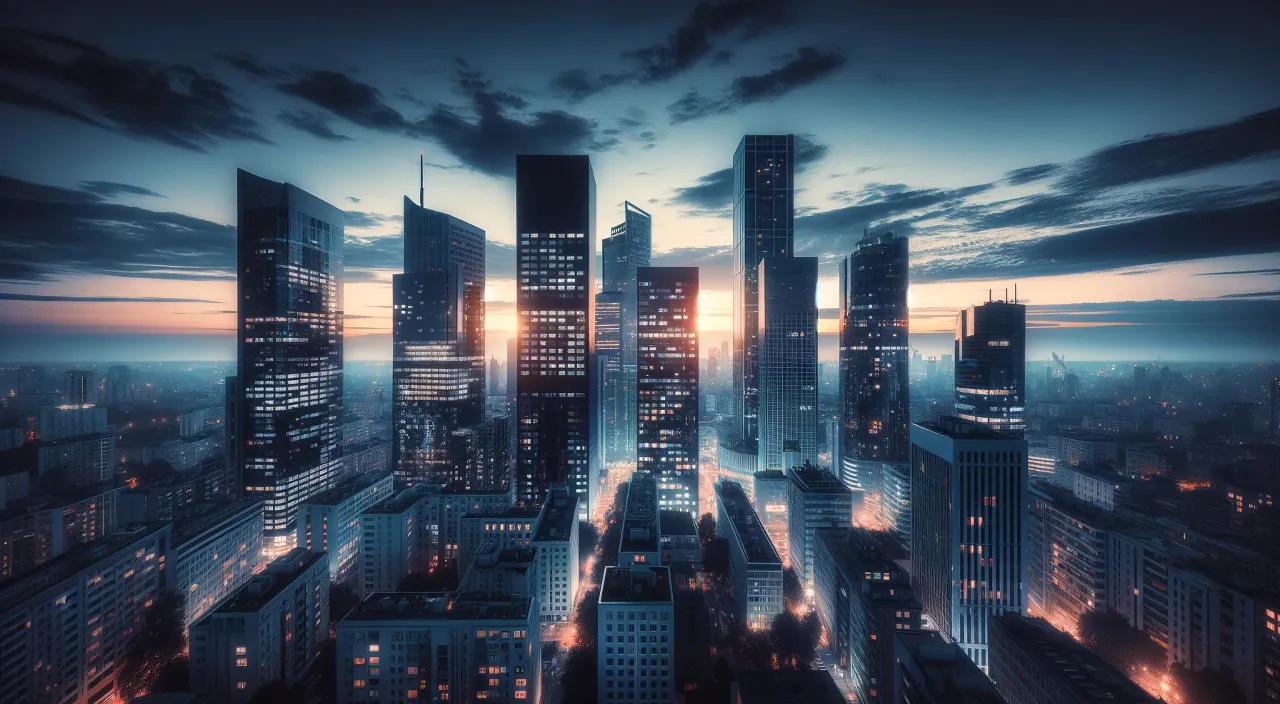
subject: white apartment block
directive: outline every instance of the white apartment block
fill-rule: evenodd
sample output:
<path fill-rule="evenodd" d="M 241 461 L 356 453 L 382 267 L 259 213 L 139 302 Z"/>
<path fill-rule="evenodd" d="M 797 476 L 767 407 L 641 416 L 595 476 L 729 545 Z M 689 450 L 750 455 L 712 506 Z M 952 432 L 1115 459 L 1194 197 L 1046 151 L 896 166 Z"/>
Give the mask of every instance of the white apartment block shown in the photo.
<path fill-rule="evenodd" d="M 674 603 L 669 567 L 632 565 L 625 567 L 605 567 L 600 591 L 597 641 L 598 677 L 598 702 L 676 702 L 674 655 Z"/>
<path fill-rule="evenodd" d="M 266 569 L 191 627 L 189 633 L 191 691 L 209 694 L 219 703 L 242 704 L 250 700 L 259 687 L 276 680 L 291 684 L 300 678 L 318 655 L 321 644 L 328 636 L 329 575 L 327 554 L 296 548 L 266 565 Z"/>
<path fill-rule="evenodd" d="M 359 573 L 354 585 L 357 592 L 362 595 L 383 591 L 394 591 L 405 576 L 422 568 L 419 540 L 419 510 L 426 497 L 411 488 L 366 510 L 360 516 L 361 544 L 359 554 Z"/>
<path fill-rule="evenodd" d="M 380 472 L 356 477 L 306 500 L 299 508 L 297 523 L 297 546 L 312 551 L 329 553 L 330 580 L 341 584 L 355 578 L 358 566 L 361 541 L 360 514 L 393 495 L 393 479 L 390 472 Z"/>
<path fill-rule="evenodd" d="M 206 613 L 251 579 L 260 564 L 264 525 L 263 501 L 247 498 L 228 503 L 220 504 L 195 517 L 174 522 L 173 537 L 172 578 L 167 587 L 184 598 L 184 628 L 188 628 Z"/>
<path fill-rule="evenodd" d="M 526 547 L 531 546 L 540 510 L 510 509 L 501 513 L 467 514 L 460 519 L 458 537 L 457 560 L 460 575 L 468 569 L 479 547 L 486 542 L 495 541 L 500 549 Z"/>
<path fill-rule="evenodd" d="M 579 550 L 579 498 L 561 485 L 549 488 L 545 504 L 540 515 L 532 544 L 538 551 L 537 577 L 538 583 L 538 604 L 543 625 L 571 619 L 580 581 Z"/>

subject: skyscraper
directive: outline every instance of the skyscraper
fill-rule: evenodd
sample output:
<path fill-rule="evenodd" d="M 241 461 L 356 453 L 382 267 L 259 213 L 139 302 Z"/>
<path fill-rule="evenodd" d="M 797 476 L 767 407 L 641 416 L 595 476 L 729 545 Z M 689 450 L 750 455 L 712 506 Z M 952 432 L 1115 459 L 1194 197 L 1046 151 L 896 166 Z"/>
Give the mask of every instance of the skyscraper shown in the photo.
<path fill-rule="evenodd" d="M 990 301 L 960 312 L 957 317 L 955 333 L 955 407 L 957 416 L 1021 437 L 1025 427 L 1025 357 L 1026 309 L 1024 305 L 1007 301 Z"/>
<path fill-rule="evenodd" d="M 792 135 L 745 135 L 740 143 L 733 158 L 734 269 L 733 312 L 734 316 L 733 363 L 734 415 L 740 422 L 739 432 L 744 440 L 755 439 L 757 432 L 758 273 L 761 260 L 776 257 L 791 257 L 793 253 L 794 227 L 794 139 Z"/>
<path fill-rule="evenodd" d="M 397 481 L 407 483 L 427 482 L 441 484 L 452 480 L 453 461 L 448 457 L 448 438 L 453 431 L 481 422 L 484 416 L 484 294 L 485 276 L 484 231 L 452 216 L 422 207 L 404 198 L 404 273 L 393 276 L 393 376 L 392 405 L 394 430 L 392 464 Z"/>
<path fill-rule="evenodd" d="M 698 399 L 699 371 L 697 317 L 697 301 L 699 289 L 699 271 L 697 267 L 641 267 L 638 271 L 638 339 L 637 470 L 655 474 L 658 484 L 659 510 L 684 510 L 696 516 L 698 512 Z"/>
<path fill-rule="evenodd" d="M 1270 408 L 1269 417 L 1271 434 L 1276 437 L 1280 437 L 1280 377 L 1272 378 L 1269 391 L 1269 402 Z"/>
<path fill-rule="evenodd" d="M 624 384 L 621 351 L 621 340 L 622 292 L 606 290 L 596 294 L 595 323 L 594 331 L 599 415 L 599 453 L 601 466 L 607 468 L 616 463 L 635 458 L 626 451 L 633 446 L 633 441 L 627 442 L 624 431 L 626 418 L 634 415 L 634 409 L 627 410 L 623 389 Z"/>
<path fill-rule="evenodd" d="M 73 369 L 65 371 L 64 378 L 64 393 L 65 403 L 72 405 L 79 405 L 92 404 L 96 402 L 96 390 L 93 385 L 93 371 Z"/>
<path fill-rule="evenodd" d="M 840 467 L 841 479 L 856 493 L 877 490 L 884 463 L 906 463 L 910 457 L 908 370 L 908 239 L 886 232 L 878 236 L 866 235 L 851 254 L 840 262 L 840 384 L 841 410 Z"/>
<path fill-rule="evenodd" d="M 239 424 L 240 470 L 243 492 L 266 499 L 264 553 L 275 558 L 292 548 L 297 507 L 309 496 L 327 489 L 342 467 L 343 293 L 343 211 L 290 184 L 275 182 L 238 170 L 238 352 L 235 419 Z"/>
<path fill-rule="evenodd" d="M 651 215 L 629 202 L 624 202 L 624 221 L 612 227 L 610 236 L 602 241 L 603 282 L 602 293 L 619 293 L 619 345 L 616 359 L 621 374 L 607 373 L 602 379 L 617 388 L 603 393 L 617 398 L 616 414 L 600 431 L 603 445 L 614 448 L 609 457 L 603 457 L 602 461 L 610 463 L 636 461 L 637 317 L 637 269 L 651 265 Z"/>
<path fill-rule="evenodd" d="M 597 404 L 593 361 L 595 180 L 588 156 L 519 155 L 516 160 L 517 298 L 518 343 L 516 500 L 528 507 L 540 505 L 551 485 L 565 482 L 577 500 L 580 517 L 590 516 L 592 475 L 599 459 L 594 444 Z"/>
<path fill-rule="evenodd" d="M 762 260 L 758 266 L 758 389 L 758 454 L 759 470 L 787 470 L 799 464 L 817 462 L 817 308 L 816 299 L 818 259 L 809 257 L 791 258 L 772 257 Z M 789 445 L 796 454 L 793 465 L 788 466 L 784 456 Z"/>
<path fill-rule="evenodd" d="M 943 415 L 939 420 L 912 425 L 911 478 L 911 550 L 912 584 L 933 624 L 951 641 L 955 641 L 980 668 L 987 671 L 987 624 L 990 617 L 1005 612 L 1026 613 L 1025 587 L 1027 576 L 1024 547 L 1027 533 L 1027 446 L 1024 440 L 971 421 Z"/>

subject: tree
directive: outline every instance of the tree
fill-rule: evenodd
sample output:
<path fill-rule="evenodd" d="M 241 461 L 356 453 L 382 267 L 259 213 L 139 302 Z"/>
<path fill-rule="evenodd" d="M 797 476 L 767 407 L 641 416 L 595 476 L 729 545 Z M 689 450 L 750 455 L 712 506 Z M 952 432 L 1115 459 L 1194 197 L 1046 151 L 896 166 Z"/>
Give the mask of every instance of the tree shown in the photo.
<path fill-rule="evenodd" d="M 579 521 L 579 543 L 580 569 L 586 562 L 599 545 L 601 537 L 593 524 L 588 521 Z"/>
<path fill-rule="evenodd" d="M 1189 670 L 1179 663 L 1175 663 L 1170 672 L 1178 690 L 1182 692 L 1187 704 L 1224 704 L 1245 702 L 1245 695 L 1236 681 L 1229 675 L 1217 669 Z"/>
<path fill-rule="evenodd" d="M 778 659 L 778 666 L 784 669 L 808 669 L 815 657 L 820 633 L 820 628 L 816 614 L 812 612 L 806 615 L 803 621 L 797 618 L 789 611 L 785 610 L 774 618 L 770 628 L 768 640 Z"/>
<path fill-rule="evenodd" d="M 717 529 L 715 517 L 710 513 L 705 513 L 699 519 L 697 525 L 697 531 L 704 550 L 708 542 L 717 536 Z"/>
<path fill-rule="evenodd" d="M 1165 669 L 1165 654 L 1162 648 L 1143 632 L 1132 627 L 1123 616 L 1116 612 L 1105 610 L 1093 610 L 1082 615 L 1078 621 L 1077 629 L 1081 643 L 1122 672 L 1130 672 L 1144 668 L 1154 671 Z"/>
<path fill-rule="evenodd" d="M 184 648 L 184 599 L 172 592 L 162 592 L 147 609 L 141 631 L 137 634 L 126 653 L 121 671 L 121 688 L 129 699 L 150 691 L 164 668 L 171 662 L 181 658 Z"/>
<path fill-rule="evenodd" d="M 561 680 L 563 694 L 562 701 L 569 702 L 592 702 L 597 701 L 598 694 L 597 677 L 598 676 L 596 651 L 595 647 L 584 647 L 580 646 L 573 649 L 569 654 Z"/>
<path fill-rule="evenodd" d="M 729 579 L 730 561 L 728 539 L 716 537 L 711 540 L 704 546 L 703 555 L 703 565 L 710 572 L 724 579 Z"/>
<path fill-rule="evenodd" d="M 331 584 L 329 595 L 329 623 L 335 623 L 340 620 L 356 606 L 360 600 L 351 586 L 345 583 Z"/>
<path fill-rule="evenodd" d="M 786 568 L 784 572 L 784 581 L 783 585 L 784 597 L 784 608 L 789 611 L 804 605 L 804 594 L 803 587 L 794 569 L 790 568 Z"/>

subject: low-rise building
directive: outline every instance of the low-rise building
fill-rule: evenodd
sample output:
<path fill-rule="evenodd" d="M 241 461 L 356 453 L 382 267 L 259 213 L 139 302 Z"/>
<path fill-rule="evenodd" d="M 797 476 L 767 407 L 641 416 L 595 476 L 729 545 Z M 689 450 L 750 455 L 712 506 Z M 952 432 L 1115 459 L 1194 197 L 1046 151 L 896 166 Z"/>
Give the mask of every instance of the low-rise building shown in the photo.
<path fill-rule="evenodd" d="M 789 469 L 788 474 L 791 480 L 788 507 L 790 563 L 805 590 L 806 598 L 812 599 L 814 578 L 815 532 L 822 528 L 849 528 L 853 522 L 853 495 L 851 490 L 829 470 L 811 465 Z"/>
<path fill-rule="evenodd" d="M 1109 511 L 1116 510 L 1117 505 L 1125 503 L 1130 495 L 1131 481 L 1113 470 L 1083 464 L 1076 466 L 1064 463 L 1058 470 L 1054 480 L 1057 485 L 1073 493 L 1076 498 Z"/>
<path fill-rule="evenodd" d="M 5 682 L 0 701 L 8 703 L 41 702 L 85 704 L 107 701 L 116 696 L 122 661 L 133 640 L 142 632 L 147 610 L 161 594 L 165 580 L 166 548 L 171 544 L 168 524 L 149 524 L 132 528 L 81 546 L 50 561 L 29 574 L 6 582 L 0 589 L 0 677 Z"/>
<path fill-rule="evenodd" d="M 531 546 L 540 510 L 518 509 L 513 508 L 502 512 L 466 514 L 460 520 L 458 537 L 457 560 L 461 572 L 466 570 L 471 564 L 477 549 L 486 542 L 494 541 L 500 549 L 526 547 Z"/>
<path fill-rule="evenodd" d="M 946 641 L 937 631 L 904 632 L 894 634 L 895 667 L 895 683 L 898 689 L 898 701 L 902 704 L 1005 704 L 991 680 L 979 669 L 958 644 Z"/>
<path fill-rule="evenodd" d="M 621 531 L 618 559 L 620 565 L 635 564 L 661 565 L 658 512 L 658 490 L 656 478 L 648 473 L 635 472 L 629 482 Z"/>
<path fill-rule="evenodd" d="M 735 679 L 731 687 L 730 704 L 773 704 L 777 702 L 788 702 L 796 704 L 843 704 L 845 700 L 831 675 L 824 670 L 740 670 L 734 674 Z"/>
<path fill-rule="evenodd" d="M 580 575 L 579 552 L 579 498 L 561 484 L 548 489 L 545 503 L 539 516 L 532 544 L 537 550 L 538 563 L 536 577 L 538 584 L 537 604 L 542 624 L 550 624 L 571 619 L 578 591 Z"/>
<path fill-rule="evenodd" d="M 788 511 L 790 480 L 782 470 L 757 471 L 754 476 L 752 494 L 752 505 L 770 541 L 782 560 L 784 567 L 789 566 L 790 558 L 788 535 Z"/>
<path fill-rule="evenodd" d="M 263 685 L 277 680 L 289 686 L 300 678 L 318 655 L 321 644 L 328 636 L 329 571 L 327 554 L 295 548 L 267 565 L 265 569 L 193 625 L 189 632 L 191 691 L 213 694 L 217 701 L 244 704 Z"/>
<path fill-rule="evenodd" d="M 659 537 L 661 557 L 661 564 L 676 567 L 697 569 L 701 562 L 701 544 L 693 517 L 688 511 L 678 510 L 660 510 L 659 515 Z"/>
<path fill-rule="evenodd" d="M 102 538 L 114 532 L 117 526 L 117 497 L 120 490 L 105 484 L 95 487 L 76 488 L 57 494 L 43 494 L 12 502 L 6 510 L 0 513 L 0 580 L 24 574 L 77 546 Z"/>
<path fill-rule="evenodd" d="M 172 575 L 168 588 L 184 599 L 183 628 L 188 627 L 250 580 L 260 564 L 264 526 L 263 501 L 251 497 L 202 505 L 174 523 L 171 565 Z"/>
<path fill-rule="evenodd" d="M 715 488 L 717 511 L 717 534 L 728 542 L 730 559 L 729 571 L 730 583 L 736 607 L 743 614 L 749 627 L 758 630 L 768 628 L 776 615 L 783 611 L 783 565 L 740 484 L 722 480 Z"/>
<path fill-rule="evenodd" d="M 114 433 L 100 433 L 62 439 L 47 443 L 42 442 L 38 450 L 38 473 L 43 477 L 53 474 L 58 475 L 59 481 L 74 486 L 92 486 L 113 480 L 116 463 L 116 437 Z"/>
<path fill-rule="evenodd" d="M 494 540 L 481 545 L 470 566 L 462 577 L 457 591 L 461 594 L 472 595 L 481 595 L 486 598 L 511 597 L 521 599 L 537 597 L 538 583 L 536 578 L 537 548 L 500 548 Z"/>
<path fill-rule="evenodd" d="M 644 700 L 656 702 L 675 702 L 674 635 L 674 598 L 669 569 L 664 566 L 633 565 L 605 567 L 600 590 L 597 630 L 598 702 L 637 701 L 634 697 L 639 692 Z"/>
<path fill-rule="evenodd" d="M 356 591 L 361 594 L 395 590 L 403 579 L 411 573 L 424 569 L 420 548 L 418 531 L 421 524 L 419 520 L 420 506 L 427 498 L 419 492 L 410 488 L 367 509 L 360 516 L 360 546 L 358 559 L 359 573 L 355 583 Z"/>
<path fill-rule="evenodd" d="M 356 476 L 329 490 L 307 499 L 299 506 L 297 522 L 297 546 L 313 551 L 329 552 L 330 581 L 342 583 L 355 579 L 362 539 L 360 514 L 393 495 L 393 478 L 389 471 Z"/>
<path fill-rule="evenodd" d="M 536 704 L 540 697 L 542 651 L 536 607 L 532 598 L 478 599 L 456 593 L 379 593 L 369 595 L 336 625 L 337 701 L 392 704 L 417 700 L 428 702 L 527 701 Z"/>

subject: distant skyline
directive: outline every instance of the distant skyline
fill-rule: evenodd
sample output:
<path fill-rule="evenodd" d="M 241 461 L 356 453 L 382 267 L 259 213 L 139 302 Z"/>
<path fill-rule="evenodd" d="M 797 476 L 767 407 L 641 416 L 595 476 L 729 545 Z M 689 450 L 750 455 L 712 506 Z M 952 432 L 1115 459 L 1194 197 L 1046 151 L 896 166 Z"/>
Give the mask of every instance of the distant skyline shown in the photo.
<path fill-rule="evenodd" d="M 652 214 L 653 265 L 700 266 L 702 353 L 731 336 L 731 159 L 742 134 L 796 133 L 796 255 L 819 257 L 820 357 L 835 360 L 837 263 L 869 227 L 911 237 L 911 344 L 929 356 L 949 352 L 956 312 L 1014 287 L 1028 303 L 1028 358 L 1229 361 L 1274 359 L 1280 344 L 1280 56 L 1280 9 L 1268 3 L 1080 3 L 1051 8 L 1012 3 L 899 7 L 767 0 L 631 5 L 554 1 L 440 8 L 413 4 L 354 12 L 345 4 L 313 2 L 306 12 L 238 1 L 207 8 L 139 1 L 126 7 L 25 5 L 8 13 L 0 59 L 0 362 L 233 360 L 235 356 L 235 169 L 291 183 L 347 211 L 345 355 L 348 360 L 390 359 L 391 274 L 401 271 L 401 198 L 417 196 L 417 152 L 426 152 L 426 203 L 487 231 L 487 356 L 503 358 L 515 321 L 515 153 L 589 153 L 597 181 L 596 231 L 607 234 L 629 199 Z"/>

